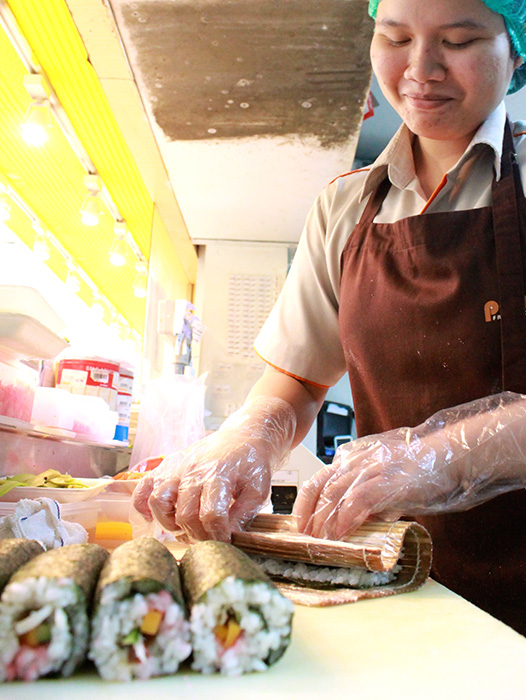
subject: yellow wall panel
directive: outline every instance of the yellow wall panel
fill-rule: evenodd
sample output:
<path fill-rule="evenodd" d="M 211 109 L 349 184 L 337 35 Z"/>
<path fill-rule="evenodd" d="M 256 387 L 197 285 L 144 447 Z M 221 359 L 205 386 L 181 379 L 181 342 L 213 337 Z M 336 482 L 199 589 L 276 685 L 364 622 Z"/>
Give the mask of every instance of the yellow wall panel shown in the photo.
<path fill-rule="evenodd" d="M 137 168 L 113 116 L 97 77 L 89 61 L 83 45 L 64 0 L 9 0 L 9 4 L 40 65 L 49 79 L 75 130 L 117 205 L 142 252 L 147 258 L 149 250 L 150 225 L 153 206 Z"/>
<path fill-rule="evenodd" d="M 100 290 L 137 331 L 142 333 L 144 325 L 145 301 L 133 296 L 132 287 L 135 274 L 134 257 L 130 250 L 130 263 L 124 268 L 116 268 L 110 265 L 107 254 L 113 239 L 113 219 L 107 211 L 98 227 L 88 227 L 82 224 L 79 212 L 86 192 L 83 182 L 85 171 L 60 128 L 55 122 L 49 132 L 49 141 L 42 147 L 28 146 L 21 136 L 20 126 L 31 100 L 22 83 L 26 70 L 4 33 L 0 30 L 0 59 L 3 69 L 0 74 L 0 174 L 4 183 L 10 185 L 47 229 L 57 238 L 71 257 L 86 273 Z M 21 211 L 10 223 L 11 229 L 31 247 L 34 239 L 31 223 Z M 48 264 L 63 280 L 67 271 L 64 261 L 54 255 Z M 91 303 L 91 294 L 87 288 L 83 288 L 80 295 L 87 303 Z"/>
<path fill-rule="evenodd" d="M 50 133 L 49 142 L 41 148 L 29 147 L 21 138 L 20 125 L 31 99 L 22 84 L 26 69 L 5 33 L 0 29 L 0 180 L 10 185 L 29 206 L 45 228 L 49 229 L 76 264 L 80 266 L 120 314 L 142 335 L 144 329 L 146 301 L 133 296 L 132 288 L 135 277 L 135 257 L 130 248 L 127 264 L 117 269 L 109 263 L 108 253 L 113 239 L 113 217 L 107 210 L 96 228 L 82 225 L 79 211 L 86 193 L 83 181 L 86 169 L 56 122 Z M 34 59 L 51 84 L 79 139 L 143 255 L 148 260 L 150 255 L 155 207 L 118 125 L 64 0 L 6 0 L 8 5 L 32 51 Z M 161 250 L 162 264 L 159 270 L 164 283 L 180 297 L 183 289 L 190 294 L 191 282 L 158 215 L 156 219 L 156 249 Z M 32 245 L 35 233 L 20 211 L 9 224 L 28 245 Z M 54 254 L 48 264 L 63 279 L 66 273 L 65 262 Z M 89 303 L 91 294 L 84 284 L 79 295 Z"/>

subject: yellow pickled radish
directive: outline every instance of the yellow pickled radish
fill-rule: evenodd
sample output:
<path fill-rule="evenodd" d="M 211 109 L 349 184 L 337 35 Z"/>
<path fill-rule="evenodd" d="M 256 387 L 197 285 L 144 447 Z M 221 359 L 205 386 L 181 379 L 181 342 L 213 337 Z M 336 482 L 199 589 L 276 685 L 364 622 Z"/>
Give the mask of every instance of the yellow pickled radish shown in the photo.
<path fill-rule="evenodd" d="M 51 640 L 51 630 L 49 624 L 45 622 L 23 634 L 19 638 L 19 644 L 34 648 L 47 643 Z"/>
<path fill-rule="evenodd" d="M 242 630 L 239 624 L 234 619 L 230 618 L 225 624 L 217 625 L 214 629 L 214 633 L 217 640 L 226 649 L 227 649 L 234 645 L 240 635 Z"/>
<path fill-rule="evenodd" d="M 19 644 L 22 646 L 28 646 L 34 648 L 39 646 L 38 634 L 35 629 L 34 629 L 25 633 L 19 637 Z"/>
<path fill-rule="evenodd" d="M 227 624 L 223 624 L 215 626 L 214 630 L 214 634 L 216 639 L 220 644 L 224 645 L 225 639 L 226 641 L 227 631 Z"/>
<path fill-rule="evenodd" d="M 157 610 L 152 610 L 147 612 L 143 619 L 140 629 L 141 633 L 146 635 L 153 636 L 157 634 L 164 614 Z"/>
<path fill-rule="evenodd" d="M 227 635 L 224 644 L 224 648 L 229 648 L 235 644 L 241 633 L 241 628 L 239 624 L 235 620 L 231 619 L 228 623 Z"/>

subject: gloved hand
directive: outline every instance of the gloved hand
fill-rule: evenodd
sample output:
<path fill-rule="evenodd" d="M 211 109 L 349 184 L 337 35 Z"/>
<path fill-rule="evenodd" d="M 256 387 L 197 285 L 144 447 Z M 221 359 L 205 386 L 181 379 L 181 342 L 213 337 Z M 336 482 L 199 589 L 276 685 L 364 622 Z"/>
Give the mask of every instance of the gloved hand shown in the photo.
<path fill-rule="evenodd" d="M 219 539 L 227 541 L 233 531 L 241 530 L 256 514 L 269 496 L 272 472 L 277 469 L 290 450 L 296 429 L 296 415 L 291 405 L 281 399 L 273 397 L 259 397 L 246 404 L 226 420 L 220 429 L 186 449 L 165 459 L 159 467 L 143 478 L 135 490 L 133 506 L 148 519 L 154 518 L 164 530 L 184 533 L 194 539 Z"/>
<path fill-rule="evenodd" d="M 401 428 L 362 438 L 340 446 L 332 463 L 313 476 L 299 492 L 293 509 L 299 531 L 318 537 L 339 539 L 352 532 L 371 516 L 386 520 L 394 520 L 403 515 L 433 514 L 466 510 L 507 491 L 526 487 L 526 396 L 504 392 L 436 413 L 425 422 L 413 428 Z"/>

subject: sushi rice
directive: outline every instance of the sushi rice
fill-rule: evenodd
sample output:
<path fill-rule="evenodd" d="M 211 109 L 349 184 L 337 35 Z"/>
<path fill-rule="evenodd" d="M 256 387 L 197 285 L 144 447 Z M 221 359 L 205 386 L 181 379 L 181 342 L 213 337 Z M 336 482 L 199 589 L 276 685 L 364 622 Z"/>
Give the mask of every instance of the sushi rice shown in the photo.
<path fill-rule="evenodd" d="M 5 588 L 0 599 L 0 679 L 10 681 L 17 679 L 32 681 L 42 676 L 52 673 L 69 676 L 86 657 L 89 639 L 89 611 L 98 575 L 108 555 L 107 551 L 95 544 L 75 544 L 56 549 L 48 550 L 36 555 L 14 572 Z"/>
<path fill-rule="evenodd" d="M 281 579 L 298 583 L 328 586 L 343 586 L 351 588 L 367 588 L 385 585 L 395 580 L 402 567 L 398 564 L 388 571 L 372 571 L 359 567 L 329 567 L 310 564 L 306 563 L 253 555 L 254 561 L 273 579 Z"/>
<path fill-rule="evenodd" d="M 145 595 L 137 593 L 130 597 L 122 599 L 121 587 L 117 583 L 103 588 L 100 604 L 93 620 L 92 631 L 92 640 L 89 658 L 94 661 L 101 676 L 107 680 L 128 681 L 134 678 L 146 679 L 152 676 L 176 673 L 181 662 L 191 654 L 189 625 L 182 607 L 174 601 L 171 595 L 165 590 Z M 131 644 L 122 644 L 122 640 L 139 628 L 146 614 L 151 610 L 161 612 L 163 616 L 158 632 L 151 642 L 146 641 L 143 635 L 138 634 L 136 640 Z"/>
<path fill-rule="evenodd" d="M 44 577 L 37 577 L 22 583 L 12 583 L 6 587 L 0 608 L 0 679 L 10 681 L 17 678 L 32 682 L 41 676 L 60 671 L 64 675 L 68 675 L 73 669 L 64 659 L 71 659 L 73 647 L 87 647 L 89 625 L 85 609 L 78 604 L 77 594 L 69 579 L 51 579 Z M 20 636 L 36 628 L 44 621 L 50 621 L 51 637 L 47 645 L 32 647 L 20 643 Z M 70 607 L 69 621 L 64 608 Z M 24 618 L 28 610 L 32 612 Z"/>
<path fill-rule="evenodd" d="M 134 678 L 145 679 L 156 676 L 176 673 L 181 662 L 191 654 L 190 632 L 177 561 L 165 545 L 153 538 L 145 537 L 126 542 L 114 550 L 103 568 L 97 585 L 89 657 L 95 664 L 101 676 L 107 680 L 129 681 Z"/>
<path fill-rule="evenodd" d="M 228 576 L 204 595 L 191 609 L 190 623 L 192 636 L 193 656 L 192 669 L 207 673 L 218 671 L 224 674 L 234 676 L 253 671 L 264 671 L 272 663 L 280 657 L 287 646 L 291 636 L 291 621 L 294 608 L 293 604 L 276 589 L 264 582 L 247 582 L 233 576 Z M 226 624 L 229 619 L 235 619 L 243 631 L 233 645 L 225 649 L 217 638 L 216 631 L 218 626 Z"/>

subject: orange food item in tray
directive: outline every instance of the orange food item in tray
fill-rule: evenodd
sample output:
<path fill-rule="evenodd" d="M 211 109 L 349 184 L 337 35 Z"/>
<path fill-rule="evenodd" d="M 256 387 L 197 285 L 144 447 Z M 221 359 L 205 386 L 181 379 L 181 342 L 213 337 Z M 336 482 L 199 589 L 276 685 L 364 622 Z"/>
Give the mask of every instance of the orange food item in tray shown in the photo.
<path fill-rule="evenodd" d="M 148 472 L 154 469 L 161 464 L 165 457 L 163 456 L 157 456 L 155 457 L 151 457 L 143 460 L 134 466 L 132 470 L 116 474 L 113 478 L 117 480 L 121 480 L 140 479 Z"/>
<path fill-rule="evenodd" d="M 134 472 L 122 472 L 113 476 L 113 480 L 137 480 L 145 476 L 146 472 L 142 473 Z"/>

